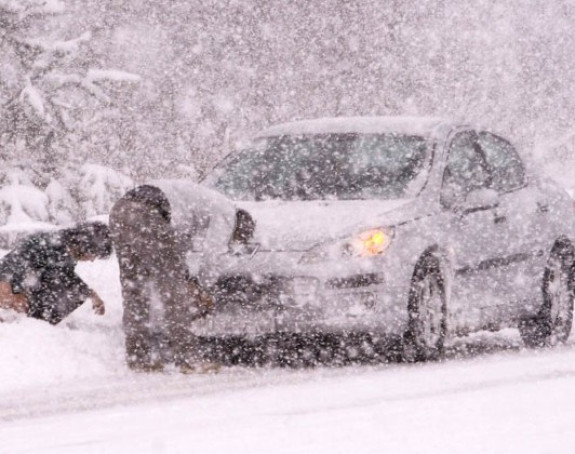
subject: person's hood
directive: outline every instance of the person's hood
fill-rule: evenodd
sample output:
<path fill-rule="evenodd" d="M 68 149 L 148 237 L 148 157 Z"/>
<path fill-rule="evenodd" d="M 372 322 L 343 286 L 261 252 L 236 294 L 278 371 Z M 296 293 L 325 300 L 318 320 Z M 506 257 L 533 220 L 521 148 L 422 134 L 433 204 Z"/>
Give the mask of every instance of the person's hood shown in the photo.
<path fill-rule="evenodd" d="M 257 202 L 236 202 L 237 206 L 247 211 L 255 221 L 256 225 L 253 241 L 260 244 L 260 250 L 288 251 L 302 251 L 307 250 L 317 244 L 351 235 L 367 229 L 389 225 L 402 217 L 400 208 L 409 203 L 411 199 L 383 200 L 321 201 L 297 201 L 291 202 L 279 201 Z"/>

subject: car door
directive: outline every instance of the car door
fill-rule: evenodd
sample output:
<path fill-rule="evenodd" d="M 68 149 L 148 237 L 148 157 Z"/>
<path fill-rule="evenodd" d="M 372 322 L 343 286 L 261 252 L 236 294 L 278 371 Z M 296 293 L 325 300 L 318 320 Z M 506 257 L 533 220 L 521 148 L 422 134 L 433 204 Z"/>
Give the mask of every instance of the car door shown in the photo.
<path fill-rule="evenodd" d="M 497 321 L 498 307 L 502 304 L 501 291 L 496 280 L 498 260 L 501 254 L 501 224 L 498 218 L 497 195 L 490 191 L 492 177 L 478 142 L 477 132 L 468 130 L 459 132 L 452 137 L 448 145 L 446 162 L 444 172 L 441 193 L 445 230 L 449 250 L 453 254 L 455 266 L 455 277 L 452 288 L 450 307 L 451 321 L 456 329 L 463 331 L 480 329 L 489 326 Z M 483 194 L 486 196 L 470 202 L 471 195 Z"/>
<path fill-rule="evenodd" d="M 498 205 L 495 209 L 495 220 L 497 224 L 497 233 L 493 238 L 497 243 L 498 266 L 494 270 L 495 287 L 502 293 L 500 297 L 506 302 L 498 308 L 498 320 L 507 321 L 519 318 L 526 305 L 540 289 L 541 276 L 535 275 L 538 262 L 545 260 L 544 253 L 546 237 L 542 222 L 548 212 L 548 202 L 534 185 L 529 185 L 523 163 L 518 153 L 510 142 L 488 131 L 480 131 L 476 137 L 491 176 L 489 186 L 499 193 Z"/>

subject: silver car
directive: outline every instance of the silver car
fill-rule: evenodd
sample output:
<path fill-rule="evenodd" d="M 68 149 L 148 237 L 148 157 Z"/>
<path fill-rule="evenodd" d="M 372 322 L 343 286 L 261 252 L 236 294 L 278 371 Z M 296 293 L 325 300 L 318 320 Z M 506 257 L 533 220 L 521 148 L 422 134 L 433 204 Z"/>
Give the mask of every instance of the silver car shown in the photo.
<path fill-rule="evenodd" d="M 575 232 L 575 214 L 572 200 L 559 186 L 528 168 L 511 142 L 489 131 L 434 118 L 360 117 L 319 119 L 282 124 L 261 132 L 249 147 L 230 155 L 201 183 L 227 196 L 256 225 L 242 239 L 231 241 L 227 250 L 217 255 L 198 248 L 189 263 L 210 262 L 211 283 L 217 294 L 217 311 L 197 324 L 197 333 L 212 336 L 255 336 L 282 333 L 321 334 L 364 334 L 376 338 L 401 338 L 405 357 L 416 361 L 440 357 L 447 339 L 476 331 L 518 327 L 526 345 L 548 345 L 568 339 L 573 317 L 573 271 Z"/>

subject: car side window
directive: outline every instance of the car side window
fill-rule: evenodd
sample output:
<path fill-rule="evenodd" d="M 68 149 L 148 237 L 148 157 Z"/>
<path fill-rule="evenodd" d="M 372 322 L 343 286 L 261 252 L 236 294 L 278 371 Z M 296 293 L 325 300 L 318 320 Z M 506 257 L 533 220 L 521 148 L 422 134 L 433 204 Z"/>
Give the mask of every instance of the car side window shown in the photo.
<path fill-rule="evenodd" d="M 525 183 L 525 170 L 522 162 L 516 150 L 509 142 L 502 138 L 488 132 L 483 131 L 478 134 L 478 142 L 482 149 L 483 154 L 490 171 L 492 180 L 490 184 L 491 188 L 501 193 L 509 192 L 522 187 Z"/>
<path fill-rule="evenodd" d="M 451 208 L 456 204 L 464 201 L 468 193 L 477 189 L 489 187 L 490 181 L 490 176 L 485 163 L 476 139 L 476 134 L 470 131 L 466 131 L 457 134 L 452 140 L 449 146 L 447 163 L 444 172 L 441 196 L 441 202 L 444 207 Z"/>

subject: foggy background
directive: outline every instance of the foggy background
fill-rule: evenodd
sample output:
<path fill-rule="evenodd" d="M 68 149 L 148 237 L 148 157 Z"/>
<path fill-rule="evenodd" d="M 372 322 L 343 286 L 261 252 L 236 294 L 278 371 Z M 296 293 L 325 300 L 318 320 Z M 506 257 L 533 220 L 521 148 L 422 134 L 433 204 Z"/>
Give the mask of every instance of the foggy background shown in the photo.
<path fill-rule="evenodd" d="M 453 118 L 483 126 L 510 138 L 524 153 L 542 161 L 559 180 L 569 186 L 574 166 L 575 58 L 575 4 L 570 0 L 524 0 L 460 2 L 456 0 L 314 1 L 223 0 L 142 2 L 138 0 L 0 0 L 0 186 L 27 185 L 46 195 L 45 221 L 57 222 L 106 212 L 113 198 L 135 182 L 157 177 L 201 177 L 212 165 L 259 130 L 277 122 L 325 116 L 372 115 L 429 115 Z M 0 224 L 8 222 L 15 209 L 0 190 Z M 41 217 L 25 209 L 32 219 Z"/>

